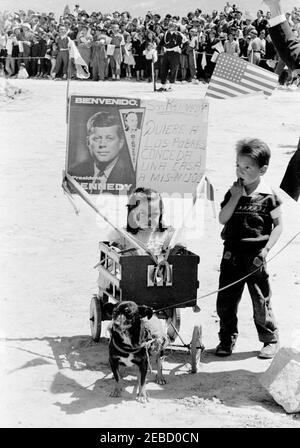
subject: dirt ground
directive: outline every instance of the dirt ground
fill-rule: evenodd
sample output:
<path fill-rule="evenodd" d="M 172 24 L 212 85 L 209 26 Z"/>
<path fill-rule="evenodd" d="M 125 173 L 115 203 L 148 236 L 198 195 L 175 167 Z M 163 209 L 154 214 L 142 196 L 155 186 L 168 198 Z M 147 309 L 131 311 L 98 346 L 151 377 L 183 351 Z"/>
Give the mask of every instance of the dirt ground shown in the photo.
<path fill-rule="evenodd" d="M 1 382 L 0 426 L 12 428 L 67 428 L 86 427 L 109 428 L 120 427 L 201 428 L 236 427 L 241 428 L 300 427 L 300 415 L 287 415 L 260 384 L 259 378 L 272 362 L 256 358 L 260 346 L 253 322 L 249 294 L 245 292 L 239 311 L 240 334 L 235 352 L 230 358 L 216 358 L 213 351 L 217 343 L 218 321 L 215 309 L 216 294 L 200 298 L 217 289 L 219 264 L 222 250 L 219 225 L 214 217 L 210 204 L 206 204 L 204 233 L 192 248 L 201 256 L 199 268 L 199 299 L 200 313 L 195 313 L 189 308 L 183 309 L 181 319 L 181 336 L 185 343 L 190 342 L 194 324 L 202 324 L 205 349 L 198 373 L 190 374 L 190 358 L 186 349 L 176 347 L 168 352 L 163 366 L 167 384 L 162 386 L 154 384 L 154 373 L 149 373 L 148 380 L 149 403 L 144 405 L 135 401 L 137 370 L 128 368 L 123 396 L 113 399 L 108 395 L 113 386 L 112 374 L 108 365 L 108 338 L 104 327 L 100 344 L 91 341 L 89 323 L 89 305 L 92 294 L 96 292 L 97 271 L 92 267 L 98 262 L 98 243 L 103 237 L 94 213 L 81 199 L 75 199 L 81 213 L 77 216 L 61 189 L 66 147 L 66 82 L 28 80 L 13 80 L 13 84 L 25 90 L 17 99 L 0 104 L 1 178 L 0 196 L 1 224 L 1 271 L 0 324 Z M 272 148 L 272 157 L 266 180 L 277 188 L 299 137 L 300 90 L 296 91 L 276 91 L 268 100 L 262 96 L 222 101 L 211 100 L 209 116 L 207 164 L 207 174 L 214 186 L 217 212 L 224 194 L 235 178 L 235 156 L 233 148 L 237 139 L 248 136 L 256 136 L 265 140 Z M 299 230 L 300 206 L 281 192 L 284 203 L 284 232 L 279 243 L 270 254 L 269 268 L 273 293 L 273 305 L 281 333 L 281 345 L 292 345 L 300 333 L 300 236 L 285 247 Z M 73 82 L 70 91 L 98 94 L 151 95 L 151 84 Z M 176 85 L 174 91 L 166 95 L 184 97 L 203 96 L 204 86 Z"/>

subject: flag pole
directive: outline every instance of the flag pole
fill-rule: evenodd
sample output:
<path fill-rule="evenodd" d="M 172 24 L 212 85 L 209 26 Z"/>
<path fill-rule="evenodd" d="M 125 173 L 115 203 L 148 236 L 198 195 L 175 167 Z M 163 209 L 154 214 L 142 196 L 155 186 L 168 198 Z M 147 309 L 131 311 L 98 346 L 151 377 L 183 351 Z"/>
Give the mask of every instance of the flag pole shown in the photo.
<path fill-rule="evenodd" d="M 66 123 L 68 123 L 69 101 L 69 97 L 70 79 L 70 75 L 71 63 L 71 59 L 69 56 L 68 64 L 67 77 L 67 81 L 66 98 Z"/>
<path fill-rule="evenodd" d="M 142 249 L 151 257 L 153 261 L 157 264 L 157 257 L 140 241 L 139 241 L 131 235 L 124 229 L 121 229 L 117 227 L 102 214 L 98 208 L 90 198 L 89 195 L 73 177 L 66 172 L 64 172 L 64 177 L 63 182 L 64 190 L 68 181 L 76 191 L 76 192 L 84 201 L 88 203 L 100 217 L 122 236 L 133 244 L 136 249 Z"/>
<path fill-rule="evenodd" d="M 151 67 L 152 73 L 153 87 L 153 91 L 156 92 L 156 84 L 155 75 L 154 60 L 154 55 L 152 55 Z"/>
<path fill-rule="evenodd" d="M 198 72 L 197 74 L 197 66 L 196 53 L 194 47 L 193 50 L 193 57 L 195 69 L 195 74 L 197 79 Z"/>

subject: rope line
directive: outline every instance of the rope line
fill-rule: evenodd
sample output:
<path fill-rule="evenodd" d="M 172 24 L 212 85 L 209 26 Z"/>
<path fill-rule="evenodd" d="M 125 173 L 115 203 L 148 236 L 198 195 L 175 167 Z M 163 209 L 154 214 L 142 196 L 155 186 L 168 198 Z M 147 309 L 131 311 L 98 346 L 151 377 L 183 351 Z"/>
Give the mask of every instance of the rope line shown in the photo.
<path fill-rule="evenodd" d="M 11 59 L 16 60 L 21 60 L 30 59 L 28 60 L 35 59 L 45 59 L 50 60 L 52 58 L 57 59 L 49 55 L 48 57 L 44 56 L 35 56 L 37 57 L 31 56 L 18 56 L 14 57 L 7 55 L 6 56 L 2 55 L 1 54 L 0 59 L 2 58 L 4 59 L 8 57 Z M 214 55 L 209 53 L 203 52 L 201 52 L 194 50 L 195 53 L 200 55 L 205 53 L 207 57 L 208 56 L 210 56 Z M 248 60 L 248 57 L 246 56 L 239 56 L 239 58 Z M 271 58 L 261 58 L 260 61 L 266 61 L 270 59 Z M 160 56 L 164 56 L 165 53 L 159 53 L 157 56 L 162 57 Z M 133 54 L 133 56 L 141 56 L 138 54 Z M 109 55 L 108 58 L 110 57 Z"/>
<path fill-rule="evenodd" d="M 261 265 L 258 267 L 250 273 L 243 277 L 223 287 L 216 290 L 212 291 L 197 298 L 196 300 L 199 300 L 210 296 L 218 293 L 219 292 L 227 289 L 244 280 L 252 275 L 261 269 Z M 268 260 L 266 260 L 266 264 L 273 260 L 284 250 L 300 235 L 300 231 L 299 231 L 276 253 Z M 176 304 L 174 305 L 158 309 L 153 312 L 156 313 L 169 309 L 176 307 Z M 194 299 L 183 302 L 178 303 L 177 305 L 183 305 L 194 301 Z"/>

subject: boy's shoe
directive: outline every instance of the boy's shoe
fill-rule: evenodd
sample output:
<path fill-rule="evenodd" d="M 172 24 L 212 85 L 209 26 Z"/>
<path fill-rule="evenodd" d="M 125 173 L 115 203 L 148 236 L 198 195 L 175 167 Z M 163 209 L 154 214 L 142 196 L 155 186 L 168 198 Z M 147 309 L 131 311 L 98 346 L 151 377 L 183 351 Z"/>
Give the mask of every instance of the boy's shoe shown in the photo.
<path fill-rule="evenodd" d="M 259 358 L 266 359 L 270 359 L 274 357 L 278 350 L 279 346 L 278 342 L 274 343 L 264 343 L 263 347 L 258 355 Z"/>
<path fill-rule="evenodd" d="M 194 313 L 197 313 L 201 311 L 200 307 L 196 304 L 196 305 L 192 307 L 194 308 L 192 308 Z"/>
<path fill-rule="evenodd" d="M 227 344 L 221 343 L 216 347 L 215 355 L 218 356 L 222 357 L 229 356 L 231 355 L 235 344 L 233 341 L 231 344 Z"/>

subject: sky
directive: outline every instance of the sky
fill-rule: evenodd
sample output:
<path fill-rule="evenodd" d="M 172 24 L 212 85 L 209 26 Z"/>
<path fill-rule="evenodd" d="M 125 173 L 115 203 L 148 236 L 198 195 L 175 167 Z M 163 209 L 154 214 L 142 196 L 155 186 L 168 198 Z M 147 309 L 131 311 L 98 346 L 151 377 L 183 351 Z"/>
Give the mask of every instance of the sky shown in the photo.
<path fill-rule="evenodd" d="M 75 3 L 79 3 L 81 8 L 86 10 L 89 14 L 93 11 L 110 12 L 128 10 L 133 16 L 144 15 L 148 10 L 164 14 L 168 13 L 181 16 L 186 15 L 189 11 L 193 11 L 197 8 L 204 10 L 202 11 L 210 12 L 214 9 L 221 10 L 227 1 L 221 0 L 169 0 L 165 1 L 159 0 L 130 0 L 100 0 L 86 0 L 70 2 L 62 0 L 0 0 L 0 11 L 7 10 L 12 10 L 16 12 L 20 9 L 31 9 L 38 12 L 54 12 L 57 17 L 63 12 L 65 6 L 68 5 L 72 13 Z M 262 0 L 236 0 L 230 3 L 236 4 L 240 8 L 242 12 L 249 11 L 255 16 L 257 9 L 268 10 Z M 295 6 L 300 6 L 300 0 L 282 0 L 282 4 L 286 11 L 290 10 Z"/>

